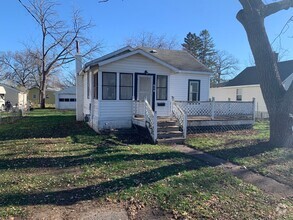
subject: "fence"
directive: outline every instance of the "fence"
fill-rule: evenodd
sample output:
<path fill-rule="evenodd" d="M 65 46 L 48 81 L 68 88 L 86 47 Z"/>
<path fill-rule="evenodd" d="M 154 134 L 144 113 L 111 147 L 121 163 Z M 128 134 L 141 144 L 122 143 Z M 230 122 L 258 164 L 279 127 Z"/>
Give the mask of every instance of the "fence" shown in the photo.
<path fill-rule="evenodd" d="M 3 124 L 12 123 L 21 118 L 26 112 L 23 110 L 19 109 L 16 107 L 13 108 L 9 111 L 0 111 L 0 124 Z"/>
<path fill-rule="evenodd" d="M 188 116 L 207 116 L 212 118 L 213 119 L 221 117 L 235 118 L 244 117 L 254 118 L 254 101 L 250 102 L 225 101 L 204 101 L 194 102 L 176 101 L 176 103 L 187 115 Z"/>

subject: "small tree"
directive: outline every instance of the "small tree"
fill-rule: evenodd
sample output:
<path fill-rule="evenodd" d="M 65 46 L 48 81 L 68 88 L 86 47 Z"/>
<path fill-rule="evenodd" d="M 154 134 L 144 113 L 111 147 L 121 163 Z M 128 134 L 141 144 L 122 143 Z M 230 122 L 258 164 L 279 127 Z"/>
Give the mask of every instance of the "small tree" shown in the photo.
<path fill-rule="evenodd" d="M 151 32 L 142 32 L 137 35 L 131 37 L 127 39 L 126 39 L 124 44 L 133 47 L 145 47 L 163 49 L 176 49 L 178 45 L 178 44 L 175 38 L 169 38 L 165 35 L 157 35 Z"/>
<path fill-rule="evenodd" d="M 290 116 L 293 112 L 293 84 L 292 82 L 287 92 L 282 84 L 280 76 L 276 57 L 272 50 L 270 42 L 267 35 L 264 23 L 265 18 L 280 11 L 293 7 L 293 0 L 284 0 L 266 4 L 261 0 L 239 0 L 243 8 L 243 9 L 238 12 L 237 18 L 245 29 L 255 62 L 258 76 L 260 80 L 260 85 L 270 118 L 270 144 L 277 146 L 282 146 L 293 147 L 293 134 L 292 130 L 293 124 L 293 120 Z"/>
<path fill-rule="evenodd" d="M 28 50 L 24 50 L 26 51 L 14 52 L 9 52 L 5 53 L 0 56 L 0 65 L 2 69 L 1 73 L 0 73 L 2 80 L 7 80 L 11 81 L 14 85 L 23 87 L 27 89 L 35 85 L 35 76 L 37 73 L 37 67 L 35 61 L 35 60 L 31 55 Z"/>
<path fill-rule="evenodd" d="M 214 69 L 214 74 L 211 80 L 212 84 L 217 84 L 227 80 L 227 77 L 231 77 L 235 75 L 236 71 L 239 69 L 238 66 L 239 61 L 232 55 L 228 53 L 225 51 L 217 51 L 216 55 L 214 57 L 214 66 L 213 71 Z"/>

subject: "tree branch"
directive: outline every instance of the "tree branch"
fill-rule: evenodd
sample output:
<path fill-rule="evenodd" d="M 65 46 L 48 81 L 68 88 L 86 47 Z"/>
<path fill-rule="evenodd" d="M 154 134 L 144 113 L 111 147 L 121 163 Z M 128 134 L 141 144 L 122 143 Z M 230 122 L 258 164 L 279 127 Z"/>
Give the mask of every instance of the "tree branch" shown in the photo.
<path fill-rule="evenodd" d="M 281 1 L 272 3 L 264 6 L 263 10 L 262 11 L 263 16 L 266 17 L 278 12 L 278 11 L 283 10 L 287 10 L 292 7 L 293 7 L 293 0 L 283 0 Z"/>

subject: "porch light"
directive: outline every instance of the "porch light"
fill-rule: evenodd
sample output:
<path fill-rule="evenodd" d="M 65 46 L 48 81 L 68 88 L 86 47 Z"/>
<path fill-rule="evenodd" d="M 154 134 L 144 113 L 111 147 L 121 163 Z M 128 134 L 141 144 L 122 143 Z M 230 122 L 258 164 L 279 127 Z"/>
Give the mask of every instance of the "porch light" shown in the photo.
<path fill-rule="evenodd" d="M 148 74 L 148 71 L 146 70 L 143 72 L 146 74 Z"/>

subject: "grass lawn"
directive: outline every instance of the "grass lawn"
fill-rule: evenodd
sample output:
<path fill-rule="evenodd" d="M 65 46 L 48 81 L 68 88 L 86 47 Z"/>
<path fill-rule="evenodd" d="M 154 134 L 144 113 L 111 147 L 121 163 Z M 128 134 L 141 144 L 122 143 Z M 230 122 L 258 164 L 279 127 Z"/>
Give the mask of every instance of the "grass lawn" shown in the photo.
<path fill-rule="evenodd" d="M 264 194 L 254 186 L 247 184 L 236 178 L 223 172 L 220 168 L 211 167 L 184 154 L 173 150 L 171 146 L 148 145 L 136 132 L 120 134 L 96 135 L 85 123 L 75 122 L 75 117 L 72 111 L 60 111 L 52 110 L 34 110 L 26 117 L 12 124 L 0 125 L 0 219 L 12 216 L 28 217 L 27 213 L 31 206 L 68 206 L 83 201 L 98 201 L 102 204 L 115 203 L 122 203 L 126 206 L 133 203 L 153 208 L 158 208 L 178 219 L 195 219 L 199 218 L 218 219 L 288 219 L 293 215 L 292 201 L 286 200 L 279 200 L 269 195 Z M 278 207 L 287 207 L 286 211 L 280 212 Z M 214 139 L 217 143 L 223 141 L 222 139 Z M 216 144 L 210 143 L 210 149 Z M 256 131 L 255 136 L 260 135 Z"/>
<path fill-rule="evenodd" d="M 269 121 L 262 121 L 260 122 L 256 122 L 252 130 L 233 131 L 210 134 L 200 134 L 192 135 L 188 138 L 187 142 L 189 146 L 205 151 L 222 158 L 227 159 L 233 162 L 244 166 L 262 174 L 273 178 L 280 182 L 284 183 L 293 187 L 293 148 L 284 148 L 276 146 L 269 146 L 267 142 L 269 138 Z"/>

